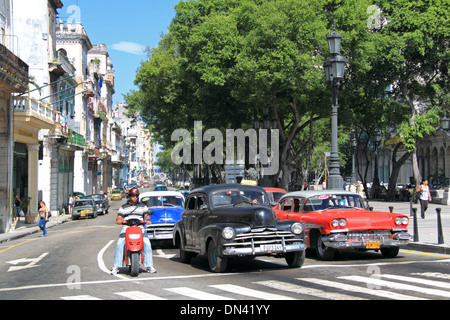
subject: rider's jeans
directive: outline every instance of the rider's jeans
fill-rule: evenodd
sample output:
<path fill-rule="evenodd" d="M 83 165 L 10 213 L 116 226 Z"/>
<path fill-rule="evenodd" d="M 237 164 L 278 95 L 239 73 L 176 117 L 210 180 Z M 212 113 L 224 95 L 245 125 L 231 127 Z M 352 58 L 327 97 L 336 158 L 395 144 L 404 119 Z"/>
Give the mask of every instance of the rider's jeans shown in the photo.
<path fill-rule="evenodd" d="M 124 227 L 121 232 L 118 240 L 116 245 L 114 263 L 114 267 L 123 267 L 123 259 L 125 243 L 125 234 L 127 227 Z M 144 267 L 152 267 L 153 265 L 152 253 L 152 249 L 150 241 L 148 237 L 147 233 L 144 228 L 140 227 L 143 229 L 144 251 Z"/>

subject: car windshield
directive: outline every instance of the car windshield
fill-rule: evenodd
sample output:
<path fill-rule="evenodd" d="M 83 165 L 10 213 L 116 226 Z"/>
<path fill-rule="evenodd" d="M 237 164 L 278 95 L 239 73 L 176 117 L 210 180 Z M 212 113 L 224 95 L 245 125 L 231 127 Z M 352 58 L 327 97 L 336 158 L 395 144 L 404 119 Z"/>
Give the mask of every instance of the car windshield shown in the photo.
<path fill-rule="evenodd" d="M 167 207 L 184 207 L 184 201 L 182 196 L 168 195 L 166 196 L 155 196 L 143 197 L 140 202 L 144 203 L 147 207 L 158 207 L 162 206 Z"/>
<path fill-rule="evenodd" d="M 318 195 L 310 197 L 307 199 L 303 207 L 303 212 L 307 212 L 323 210 L 329 210 L 347 208 L 364 208 L 364 203 L 359 195 L 347 194 L 331 194 L 327 195 Z"/>
<path fill-rule="evenodd" d="M 262 191 L 254 190 L 242 191 L 244 190 L 226 190 L 222 191 L 219 191 L 212 194 L 212 206 L 217 207 L 231 205 L 236 205 L 242 203 L 246 203 L 260 205 L 264 205 L 269 206 L 268 198 L 266 193 Z"/>
<path fill-rule="evenodd" d="M 116 190 L 112 190 L 112 194 L 121 194 L 122 192 L 122 191 L 118 189 Z"/>
<path fill-rule="evenodd" d="M 76 202 L 75 200 L 74 207 L 79 207 L 83 206 L 94 205 L 92 200 L 77 200 Z"/>

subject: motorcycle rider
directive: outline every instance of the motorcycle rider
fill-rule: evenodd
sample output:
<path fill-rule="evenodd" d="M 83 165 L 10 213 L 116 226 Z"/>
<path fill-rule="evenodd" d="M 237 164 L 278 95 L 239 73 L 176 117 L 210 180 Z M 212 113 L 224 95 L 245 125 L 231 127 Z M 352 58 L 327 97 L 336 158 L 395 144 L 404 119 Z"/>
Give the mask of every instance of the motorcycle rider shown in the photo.
<path fill-rule="evenodd" d="M 136 188 L 131 188 L 127 196 L 128 200 L 126 204 L 122 205 L 118 212 L 116 223 L 122 226 L 127 220 L 134 219 L 138 219 L 147 223 L 145 224 L 151 224 L 147 206 L 145 204 L 139 203 L 139 190 Z M 125 233 L 127 228 L 126 224 L 122 229 L 117 242 L 115 251 L 114 266 L 110 273 L 113 275 L 117 274 L 123 263 L 123 259 L 125 243 Z M 144 265 L 149 273 L 157 273 L 153 265 L 152 252 L 151 243 L 145 230 L 142 226 L 143 231 L 144 249 Z"/>

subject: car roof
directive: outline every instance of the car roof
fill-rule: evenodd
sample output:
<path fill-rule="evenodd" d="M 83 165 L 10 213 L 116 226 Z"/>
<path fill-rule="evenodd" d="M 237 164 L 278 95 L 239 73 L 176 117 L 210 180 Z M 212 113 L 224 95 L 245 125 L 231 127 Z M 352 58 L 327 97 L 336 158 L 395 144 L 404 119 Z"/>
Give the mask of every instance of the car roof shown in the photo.
<path fill-rule="evenodd" d="M 282 196 L 280 200 L 287 197 L 304 197 L 308 198 L 309 197 L 321 195 L 338 194 L 358 195 L 357 193 L 344 190 L 337 189 L 334 189 L 330 190 L 310 190 L 298 191 L 290 192 Z"/>
<path fill-rule="evenodd" d="M 200 187 L 191 191 L 191 193 L 204 191 L 203 192 L 209 193 L 222 190 L 233 189 L 245 190 L 252 191 L 250 190 L 259 191 L 265 191 L 263 188 L 256 186 L 243 185 L 239 184 L 235 183 L 237 184 L 230 184 L 212 185 Z"/>
<path fill-rule="evenodd" d="M 181 196 L 184 200 L 184 196 L 182 193 L 175 191 L 149 191 L 141 193 L 139 197 L 140 199 L 144 197 L 155 196 Z"/>

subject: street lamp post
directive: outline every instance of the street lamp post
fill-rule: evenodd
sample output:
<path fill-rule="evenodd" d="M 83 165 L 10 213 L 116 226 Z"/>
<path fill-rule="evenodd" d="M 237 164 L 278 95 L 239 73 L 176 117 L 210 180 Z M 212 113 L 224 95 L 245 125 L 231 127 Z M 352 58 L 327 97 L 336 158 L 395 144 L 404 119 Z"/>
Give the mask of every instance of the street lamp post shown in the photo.
<path fill-rule="evenodd" d="M 329 175 L 327 187 L 329 189 L 343 189 L 343 179 L 340 173 L 340 169 L 338 147 L 338 95 L 340 84 L 340 80 L 344 78 L 345 67 L 348 60 L 340 55 L 340 46 L 343 34 L 336 33 L 336 20 L 334 20 L 334 29 L 332 33 L 327 35 L 330 54 L 330 60 L 323 65 L 325 71 L 326 79 L 331 88 L 332 100 L 331 125 L 331 152 L 329 170 L 330 174 Z"/>

